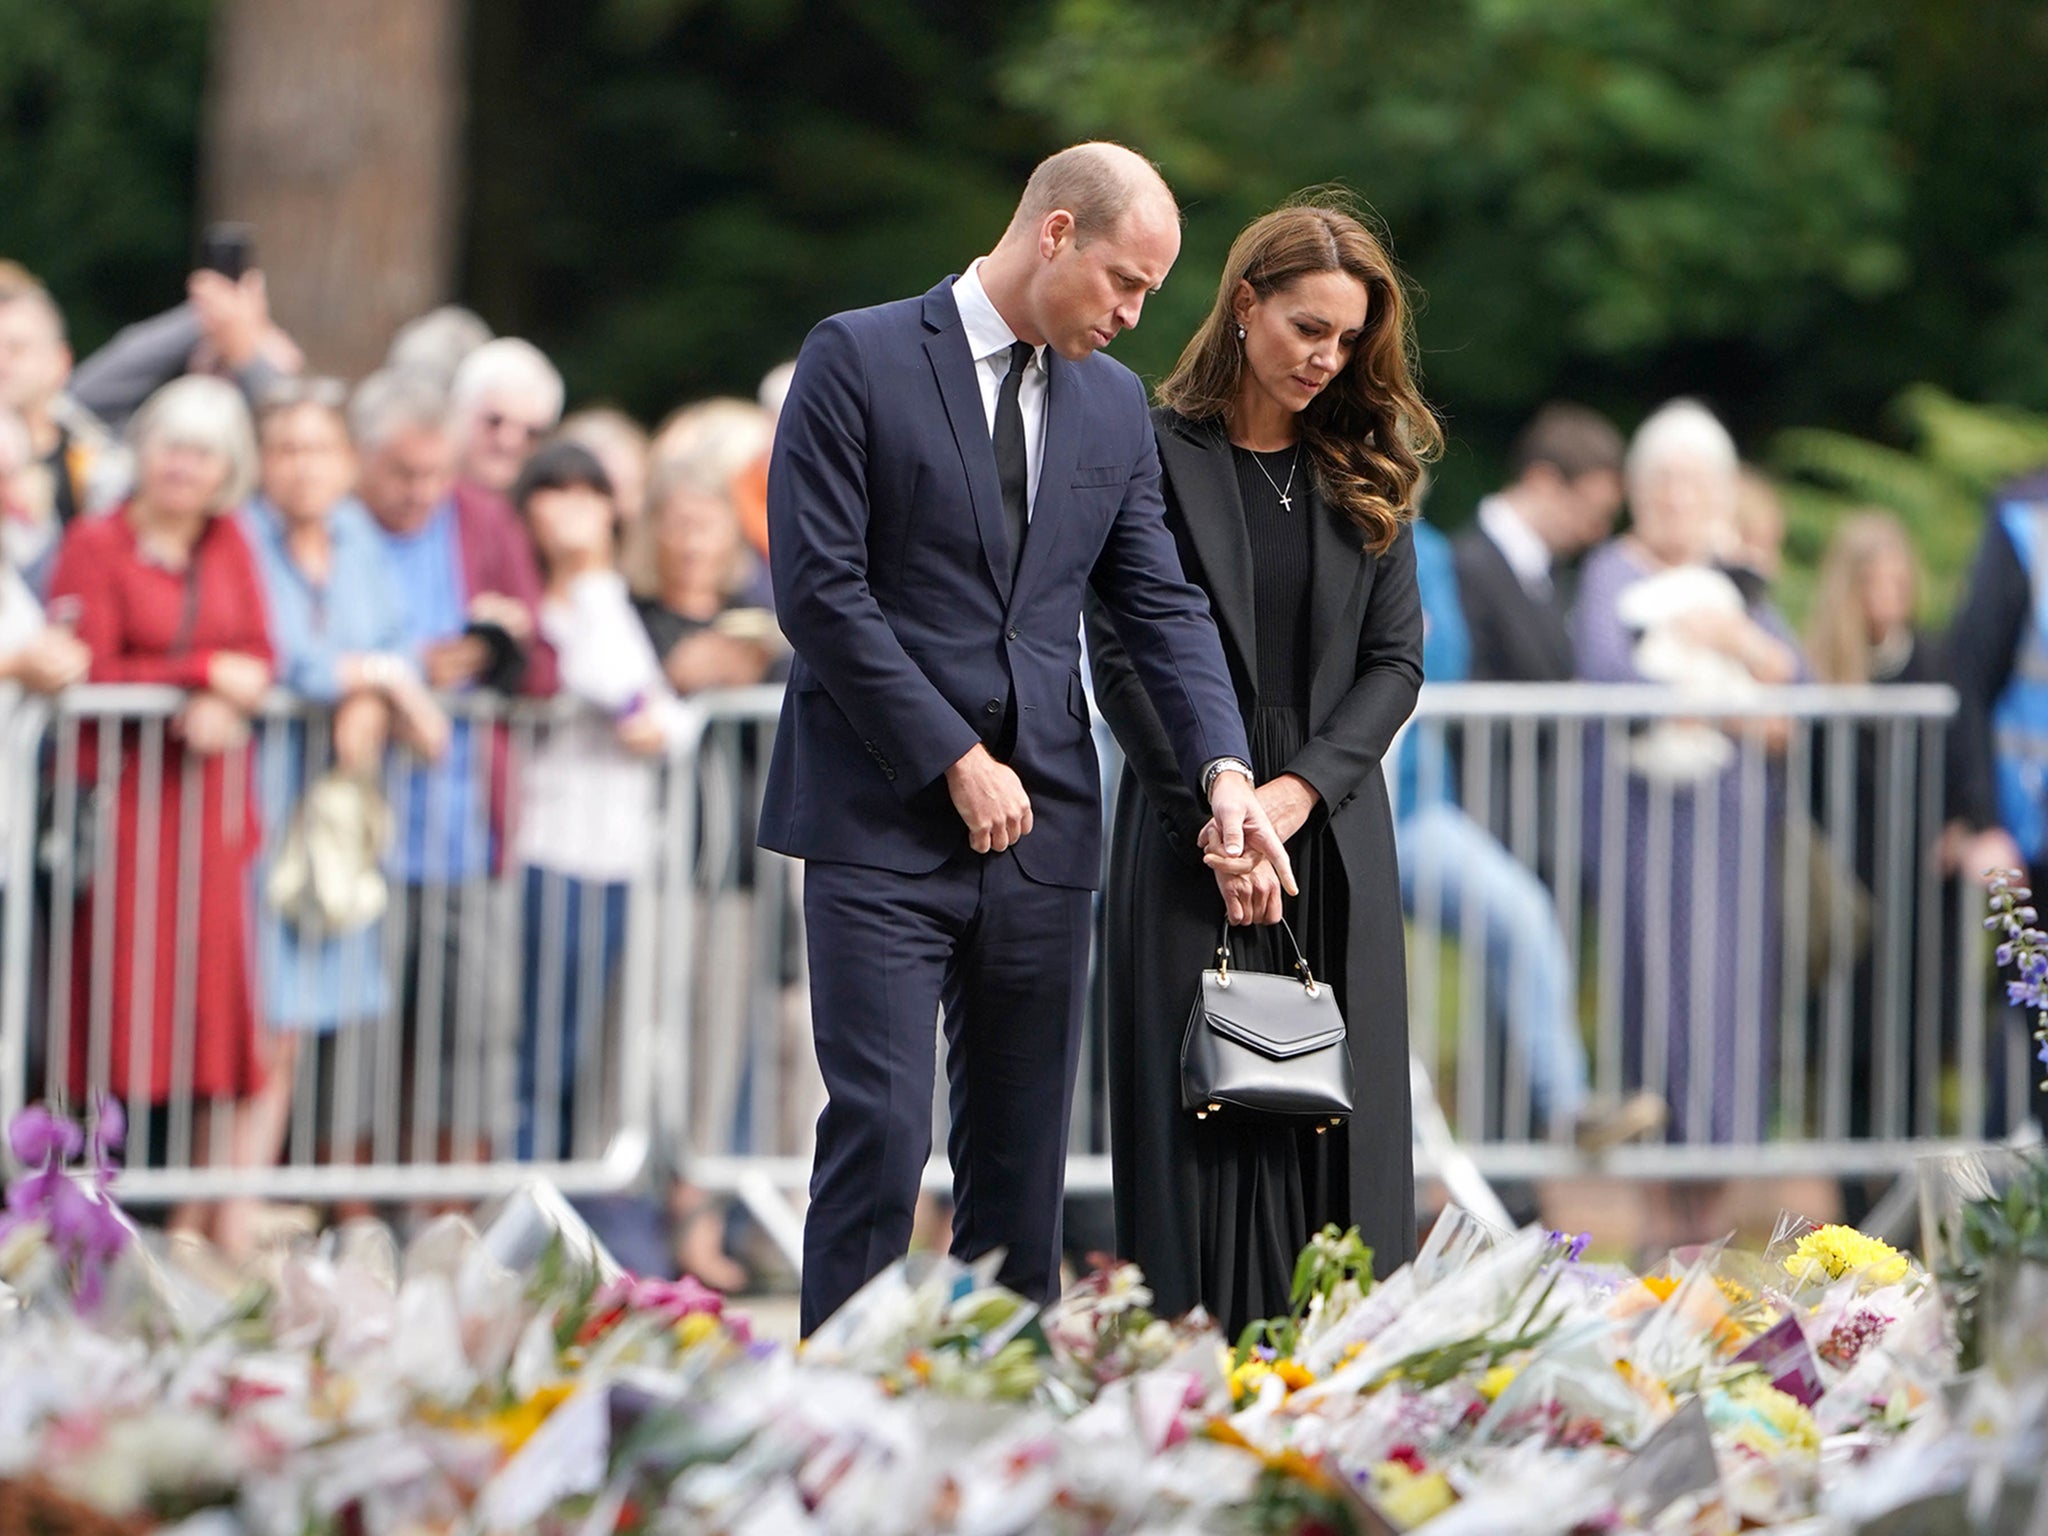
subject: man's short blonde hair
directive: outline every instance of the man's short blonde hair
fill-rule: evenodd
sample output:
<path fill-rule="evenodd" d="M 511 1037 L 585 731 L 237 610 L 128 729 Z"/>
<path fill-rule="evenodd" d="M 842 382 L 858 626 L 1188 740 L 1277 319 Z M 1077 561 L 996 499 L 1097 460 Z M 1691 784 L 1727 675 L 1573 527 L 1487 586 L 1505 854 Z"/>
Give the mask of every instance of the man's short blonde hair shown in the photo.
<path fill-rule="evenodd" d="M 1035 227 L 1054 211 L 1064 209 L 1073 217 L 1077 238 L 1084 241 L 1113 232 L 1136 203 L 1148 195 L 1157 197 L 1178 216 L 1178 210 L 1162 173 L 1154 163 L 1127 147 L 1107 141 L 1092 141 L 1071 146 L 1044 159 L 1031 173 L 1010 224 L 1012 233 Z"/>

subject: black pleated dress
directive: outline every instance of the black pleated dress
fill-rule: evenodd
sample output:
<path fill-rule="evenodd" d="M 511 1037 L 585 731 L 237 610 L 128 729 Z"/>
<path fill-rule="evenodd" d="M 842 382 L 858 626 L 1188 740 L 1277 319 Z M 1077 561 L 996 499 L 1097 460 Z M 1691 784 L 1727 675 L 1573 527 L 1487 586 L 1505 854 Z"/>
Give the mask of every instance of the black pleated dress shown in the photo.
<path fill-rule="evenodd" d="M 1161 1313 L 1175 1315 L 1202 1304 L 1235 1336 L 1249 1321 L 1286 1312 L 1298 1252 L 1323 1224 L 1359 1225 L 1382 1275 L 1411 1256 L 1415 1239 L 1398 880 L 1388 828 L 1383 867 L 1357 872 L 1385 899 L 1367 905 L 1392 927 L 1374 947 L 1391 968 L 1379 988 L 1390 1011 L 1351 996 L 1352 884 L 1321 805 L 1287 846 L 1301 893 L 1285 902 L 1286 917 L 1318 980 L 1331 986 L 1351 1028 L 1361 1112 L 1348 1125 L 1321 1133 L 1285 1120 L 1228 1110 L 1199 1122 L 1179 1104 L 1179 1050 L 1201 969 L 1214 964 L 1223 908 L 1213 875 L 1127 770 L 1119 794 L 1107 906 L 1108 1051 L 1119 1251 L 1143 1265 Z M 1315 553 L 1306 461 L 1294 468 L 1291 509 L 1281 503 L 1294 449 L 1261 455 L 1231 447 L 1250 548 L 1258 688 L 1245 720 L 1259 783 L 1287 770 L 1310 737 L 1311 591 Z M 1279 927 L 1232 930 L 1234 967 L 1291 974 L 1295 956 Z M 1385 1175 L 1360 1182 L 1361 1166 Z"/>

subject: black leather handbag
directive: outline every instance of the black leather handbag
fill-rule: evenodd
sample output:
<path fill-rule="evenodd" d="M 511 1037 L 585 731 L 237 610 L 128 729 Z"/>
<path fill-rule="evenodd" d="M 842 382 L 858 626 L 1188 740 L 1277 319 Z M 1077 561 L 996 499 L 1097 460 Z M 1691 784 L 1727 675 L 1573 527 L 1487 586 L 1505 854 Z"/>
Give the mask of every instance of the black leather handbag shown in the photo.
<path fill-rule="evenodd" d="M 1296 976 L 1231 969 L 1229 925 L 1224 927 L 1216 968 L 1204 970 L 1185 1030 L 1181 1056 L 1182 1102 L 1200 1120 L 1229 1108 L 1282 1117 L 1321 1120 L 1320 1130 L 1341 1122 L 1353 1112 L 1354 1080 L 1345 1021 L 1331 991 L 1316 981 L 1293 933 L 1282 924 L 1297 957 Z"/>

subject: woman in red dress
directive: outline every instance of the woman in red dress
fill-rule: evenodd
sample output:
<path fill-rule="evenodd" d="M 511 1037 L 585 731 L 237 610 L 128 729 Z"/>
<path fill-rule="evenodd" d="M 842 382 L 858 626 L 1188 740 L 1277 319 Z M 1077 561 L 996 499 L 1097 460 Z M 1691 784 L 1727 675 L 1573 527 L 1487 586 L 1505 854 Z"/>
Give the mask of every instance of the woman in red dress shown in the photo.
<path fill-rule="evenodd" d="M 52 621 L 70 622 L 91 653 L 91 683 L 172 685 L 190 692 L 171 721 L 127 726 L 103 740 L 89 727 L 79 740 L 80 816 L 100 775 L 100 753 L 119 746 L 117 789 L 98 815 L 96 870 L 79 872 L 69 1017 L 61 1022 L 73 1095 L 102 1090 L 126 1099 L 133 1155 L 139 1159 L 168 1130 L 172 1155 L 189 1132 L 191 1161 L 205 1161 L 214 1142 L 214 1115 L 261 1086 L 247 898 L 250 862 L 261 843 L 251 771 L 249 722 L 272 679 L 272 652 L 258 572 L 231 511 L 250 489 L 256 455 L 248 414 L 238 391 L 217 380 L 189 376 L 159 390 L 136 417 L 137 486 L 132 500 L 105 517 L 75 521 L 61 548 L 50 591 Z M 197 1225 L 195 1210 L 173 1225 Z"/>

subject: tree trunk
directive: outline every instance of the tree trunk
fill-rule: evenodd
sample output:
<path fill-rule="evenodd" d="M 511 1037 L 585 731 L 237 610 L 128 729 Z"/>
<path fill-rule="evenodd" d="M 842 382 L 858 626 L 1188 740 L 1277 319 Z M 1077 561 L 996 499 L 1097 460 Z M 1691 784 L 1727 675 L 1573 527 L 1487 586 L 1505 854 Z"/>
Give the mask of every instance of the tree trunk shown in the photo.
<path fill-rule="evenodd" d="M 221 0 L 217 10 L 201 189 L 210 217 L 248 222 L 255 227 L 256 259 L 265 272 L 274 316 L 298 341 L 314 369 L 355 377 L 376 367 L 396 326 L 447 299 L 454 272 L 460 204 L 460 150 L 465 107 L 461 0 Z"/>

